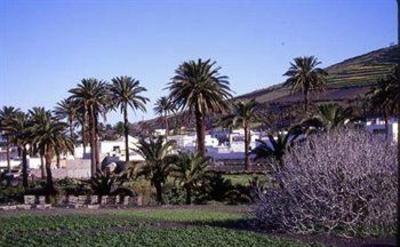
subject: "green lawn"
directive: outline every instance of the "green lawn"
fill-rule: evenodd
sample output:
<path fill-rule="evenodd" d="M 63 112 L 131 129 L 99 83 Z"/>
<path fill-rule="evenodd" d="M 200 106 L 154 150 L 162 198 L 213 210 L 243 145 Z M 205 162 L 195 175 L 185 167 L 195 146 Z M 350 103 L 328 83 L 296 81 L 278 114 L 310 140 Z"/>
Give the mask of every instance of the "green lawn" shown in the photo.
<path fill-rule="evenodd" d="M 0 216 L 0 246 L 131 246 L 260 246 L 306 246 L 301 243 L 273 238 L 248 231 L 238 230 L 222 227 L 224 222 L 240 220 L 245 216 L 238 212 L 224 212 L 220 210 L 188 209 L 139 209 L 137 210 L 120 210 L 107 211 L 96 214 L 83 214 L 77 213 L 65 215 L 34 215 Z M 221 226 L 216 225 L 221 222 Z"/>
<path fill-rule="evenodd" d="M 241 185 L 246 186 L 250 184 L 248 183 L 254 179 L 254 178 L 263 179 L 265 180 L 265 177 L 262 175 L 243 174 L 242 174 L 226 174 L 222 176 L 226 179 L 232 180 L 231 181 L 233 185 Z"/>

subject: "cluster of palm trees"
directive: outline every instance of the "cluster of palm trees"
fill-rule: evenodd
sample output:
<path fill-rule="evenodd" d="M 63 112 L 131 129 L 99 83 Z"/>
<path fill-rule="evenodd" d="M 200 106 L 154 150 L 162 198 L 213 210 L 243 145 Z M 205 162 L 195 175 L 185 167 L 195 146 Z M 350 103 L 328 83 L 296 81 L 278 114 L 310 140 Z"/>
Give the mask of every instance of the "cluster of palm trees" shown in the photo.
<path fill-rule="evenodd" d="M 82 79 L 80 83 L 74 88 L 69 90 L 70 96 L 58 103 L 53 112 L 48 111 L 43 108 L 35 108 L 28 114 L 23 114 L 18 110 L 6 106 L 1 113 L 3 135 L 6 139 L 8 147 L 7 154 L 12 140 L 14 145 L 18 146 L 24 155 L 24 148 L 33 141 L 32 137 L 22 139 L 22 134 L 32 122 L 41 127 L 45 128 L 47 123 L 62 124 L 63 127 L 67 126 L 68 136 L 63 128 L 62 135 L 76 142 L 78 138 L 75 132 L 76 126 L 80 125 L 81 135 L 81 140 L 85 154 L 88 143 L 90 147 L 92 176 L 100 170 L 99 149 L 99 130 L 100 116 L 105 117 L 108 111 L 120 110 L 123 115 L 123 130 L 125 138 L 125 152 L 126 161 L 129 162 L 129 153 L 128 136 L 129 132 L 128 109 L 136 111 L 146 111 L 146 103 L 150 100 L 142 95 L 146 90 L 137 79 L 127 76 L 122 76 L 111 79 L 111 83 L 93 78 Z M 259 120 L 255 101 L 232 103 L 232 92 L 229 86 L 228 77 L 220 74 L 221 68 L 217 66 L 215 61 L 198 59 L 182 63 L 176 70 L 174 75 L 168 85 L 169 94 L 158 99 L 153 110 L 164 119 L 167 137 L 169 132 L 168 123 L 168 115 L 180 111 L 194 116 L 196 125 L 197 141 L 197 151 L 204 158 L 206 154 L 205 143 L 205 118 L 210 115 L 221 114 L 228 115 L 223 119 L 224 124 L 244 127 L 246 136 L 245 145 L 246 154 L 245 163 L 249 167 L 249 156 L 250 124 Z M 316 67 L 319 63 L 317 59 L 313 57 L 295 58 L 291 67 L 285 75 L 290 76 L 287 82 L 295 89 L 301 89 L 305 96 L 305 109 L 307 109 L 308 99 L 308 92 L 312 89 L 323 85 L 325 72 L 321 69 Z M 37 150 L 40 156 L 46 158 L 47 147 L 41 146 Z M 19 125 L 10 124 L 10 118 L 19 120 Z M 42 175 L 46 177 L 47 170 L 42 167 Z M 53 150 L 55 155 L 59 154 L 58 150 Z M 11 131 L 19 126 L 20 130 Z M 64 119 L 66 123 L 60 122 Z M 61 127 L 57 127 L 58 132 Z M 15 118 L 10 116 L 19 116 Z"/>
<path fill-rule="evenodd" d="M 8 170 L 10 171 L 10 146 L 11 144 L 17 147 L 22 157 L 22 175 L 24 188 L 28 188 L 27 156 L 30 154 L 39 154 L 42 164 L 42 176 L 47 178 L 47 188 L 49 193 L 55 192 L 54 191 L 51 169 L 51 165 L 52 161 L 55 156 L 59 157 L 62 153 L 73 152 L 74 147 L 74 143 L 71 137 L 67 134 L 68 130 L 68 125 L 61 121 L 50 112 L 41 107 L 35 107 L 26 113 L 16 108 L 4 106 L 0 111 L 0 124 L 2 135 L 6 138 Z"/>
<path fill-rule="evenodd" d="M 142 95 L 146 90 L 137 79 L 127 76 L 120 76 L 112 79 L 108 82 L 92 78 L 82 79 L 78 85 L 69 91 L 70 96 L 59 102 L 52 113 L 42 108 L 34 108 L 26 114 L 12 107 L 4 107 L 0 112 L 0 121 L 2 134 L 5 138 L 7 147 L 7 156 L 9 161 L 9 148 L 11 144 L 18 147 L 26 164 L 26 154 L 33 152 L 39 154 L 43 161 L 42 175 L 48 177 L 49 188 L 52 188 L 50 163 L 54 156 L 58 157 L 63 152 L 70 150 L 73 143 L 77 143 L 78 137 L 75 131 L 78 125 L 81 131 L 80 139 L 86 154 L 86 146 L 90 146 L 92 177 L 100 170 L 99 145 L 100 117 L 104 118 L 109 111 L 120 111 L 123 116 L 123 123 L 120 128 L 125 137 L 125 158 L 129 163 L 129 130 L 128 109 L 145 112 L 149 99 Z M 168 118 L 171 113 L 184 112 L 195 117 L 197 140 L 197 151 L 199 156 L 206 157 L 205 138 L 206 128 L 205 117 L 216 116 L 221 119 L 220 124 L 227 127 L 242 127 L 245 132 L 245 165 L 248 169 L 250 165 L 249 153 L 250 131 L 253 125 L 261 121 L 263 117 L 259 114 L 261 106 L 254 100 L 246 101 L 234 101 L 227 76 L 220 74 L 221 68 L 217 66 L 215 61 L 198 59 L 188 61 L 179 65 L 167 86 L 168 92 L 167 96 L 160 97 L 155 103 L 154 112 L 160 115 L 164 122 L 167 138 L 169 133 Z M 312 90 L 322 89 L 326 83 L 327 72 L 317 66 L 321 64 L 316 57 L 296 57 L 285 75 L 289 77 L 284 85 L 291 87 L 293 91 L 299 91 L 303 94 L 305 115 L 308 115 L 309 95 Z M 378 83 L 378 87 L 371 92 L 373 105 L 377 106 L 385 115 L 399 110 L 398 77 L 399 71 L 398 66 L 393 75 Z M 307 119 L 306 123 L 319 128 L 323 127 L 329 129 L 344 124 L 344 120 L 349 116 L 349 111 L 335 105 L 319 106 L 319 115 Z M 282 152 L 275 150 L 273 146 L 288 146 L 287 141 L 293 139 L 282 136 L 276 140 L 271 137 L 272 146 L 268 152 L 274 151 L 280 157 Z M 159 187 L 158 182 L 154 180 L 154 185 Z M 24 177 L 24 186 L 28 180 Z M 24 165 L 23 173 L 27 171 Z"/>

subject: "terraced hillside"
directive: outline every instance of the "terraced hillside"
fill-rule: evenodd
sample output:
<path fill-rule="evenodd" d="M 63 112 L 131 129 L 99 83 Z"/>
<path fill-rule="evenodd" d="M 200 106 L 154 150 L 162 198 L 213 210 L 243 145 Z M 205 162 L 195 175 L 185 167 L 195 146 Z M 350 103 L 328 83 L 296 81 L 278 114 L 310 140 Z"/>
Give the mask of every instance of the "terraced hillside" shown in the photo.
<path fill-rule="evenodd" d="M 351 100 L 361 96 L 379 79 L 389 74 L 395 64 L 400 62 L 400 46 L 393 46 L 376 50 L 363 55 L 351 58 L 325 68 L 329 74 L 328 79 L 328 86 L 324 92 L 313 92 L 312 101 L 336 101 Z M 297 102 L 303 100 L 300 94 L 291 94 L 290 89 L 282 86 L 282 84 L 278 84 L 267 88 L 251 92 L 237 97 L 237 99 L 248 99 L 253 98 L 262 103 L 279 103 L 281 104 Z"/>
<path fill-rule="evenodd" d="M 400 46 L 397 45 L 377 50 L 355 57 L 351 58 L 325 68 L 329 74 L 328 79 L 328 85 L 325 90 L 319 91 L 311 92 L 310 96 L 310 100 L 316 103 L 323 102 L 334 102 L 348 104 L 354 104 L 364 97 L 366 92 L 376 83 L 378 79 L 384 77 L 389 74 L 395 64 L 400 64 Z M 236 100 L 243 100 L 255 98 L 260 104 L 260 110 L 267 115 L 272 112 L 278 115 L 285 115 L 282 111 L 291 112 L 295 112 L 294 108 L 301 105 L 296 103 L 303 102 L 303 97 L 301 93 L 292 93 L 290 88 L 283 87 L 281 83 L 259 90 L 235 97 Z M 148 126 L 149 129 L 162 128 L 164 122 L 158 118 L 133 124 L 132 129 L 136 127 L 139 132 L 143 131 L 143 126 Z M 182 114 L 170 117 L 170 127 L 177 122 L 180 122 L 182 126 L 190 127 L 194 127 L 193 119 Z M 288 119 L 279 119 L 279 122 L 284 126 L 290 125 L 293 119 L 289 116 Z"/>

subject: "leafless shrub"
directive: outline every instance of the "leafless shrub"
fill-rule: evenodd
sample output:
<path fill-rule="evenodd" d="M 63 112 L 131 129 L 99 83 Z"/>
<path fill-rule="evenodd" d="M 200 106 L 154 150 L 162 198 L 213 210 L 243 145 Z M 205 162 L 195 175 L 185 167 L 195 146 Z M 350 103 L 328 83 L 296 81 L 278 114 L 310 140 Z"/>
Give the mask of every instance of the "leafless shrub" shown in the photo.
<path fill-rule="evenodd" d="M 361 130 L 350 130 L 346 129 L 310 136 L 302 143 L 297 144 L 284 158 L 284 167 L 273 175 L 277 185 L 258 191 L 259 201 L 255 210 L 255 214 L 261 225 L 273 230 L 302 233 L 311 232 L 333 232 L 348 235 L 393 234 L 395 229 L 397 192 L 397 173 L 396 150 L 394 145 L 383 141 Z"/>

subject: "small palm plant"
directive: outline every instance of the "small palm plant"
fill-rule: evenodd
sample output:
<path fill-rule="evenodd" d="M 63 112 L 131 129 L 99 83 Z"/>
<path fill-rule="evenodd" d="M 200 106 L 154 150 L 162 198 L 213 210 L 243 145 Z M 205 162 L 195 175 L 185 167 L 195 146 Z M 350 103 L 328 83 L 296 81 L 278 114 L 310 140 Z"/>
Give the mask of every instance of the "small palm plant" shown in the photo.
<path fill-rule="evenodd" d="M 328 131 L 344 126 L 348 121 L 352 120 L 352 108 L 348 107 L 349 108 L 344 108 L 336 104 L 323 104 L 318 106 L 318 113 L 313 117 L 306 120 L 302 122 L 302 125 L 307 128 L 309 127 L 313 127 L 318 129 L 322 129 Z"/>
<path fill-rule="evenodd" d="M 193 113 L 195 117 L 197 140 L 197 148 L 200 155 L 205 156 L 206 151 L 205 148 L 205 118 L 207 114 L 218 113 L 225 112 L 229 107 L 227 100 L 231 98 L 231 91 L 229 86 L 228 77 L 220 74 L 220 67 L 215 67 L 216 62 L 213 62 L 209 59 L 205 61 L 200 59 L 196 61 L 192 60 L 181 64 L 175 72 L 175 75 L 169 85 L 171 104 L 179 110 L 188 110 L 188 112 Z"/>
<path fill-rule="evenodd" d="M 249 146 L 251 139 L 251 124 L 258 122 L 262 119 L 256 111 L 257 103 L 254 99 L 246 102 L 239 101 L 241 102 L 234 103 L 232 113 L 226 116 L 221 119 L 221 123 L 225 127 L 242 127 L 244 131 L 245 139 L 244 137 L 245 169 L 248 170 L 250 165 L 249 151 Z"/>
<path fill-rule="evenodd" d="M 317 58 L 313 56 L 307 57 L 299 57 L 295 58 L 287 72 L 283 75 L 288 77 L 284 85 L 291 87 L 293 91 L 302 91 L 304 98 L 304 110 L 307 115 L 309 100 L 309 94 L 310 90 L 323 88 L 325 86 L 327 73 L 324 69 L 317 67 L 321 62 Z"/>
<path fill-rule="evenodd" d="M 138 176 L 144 176 L 145 178 L 150 180 L 152 186 L 154 186 L 156 190 L 156 199 L 159 204 L 163 204 L 164 202 L 162 194 L 163 188 L 168 176 L 170 173 L 176 156 L 171 153 L 173 142 L 169 141 L 165 141 L 165 137 L 160 136 L 156 138 L 154 136 L 147 139 L 140 139 L 136 149 L 134 150 L 138 153 L 145 159 L 144 164 L 141 170 L 138 174 Z"/>
<path fill-rule="evenodd" d="M 190 153 L 183 153 L 183 152 L 178 155 L 174 165 L 172 174 L 179 183 L 180 186 L 185 190 L 186 194 L 186 204 L 191 204 L 192 200 L 192 195 L 195 189 L 199 187 L 206 182 L 204 181 L 208 176 L 208 169 L 207 171 L 208 163 L 208 159 L 203 157 L 197 153 L 196 154 Z"/>
<path fill-rule="evenodd" d="M 139 110 L 145 113 L 146 109 L 145 104 L 150 100 L 140 94 L 148 90 L 141 86 L 139 81 L 131 77 L 125 76 L 117 77 L 112 79 L 112 84 L 108 86 L 111 96 L 111 103 L 115 109 L 119 108 L 124 118 L 124 126 L 125 148 L 126 163 L 130 162 L 129 161 L 129 146 L 128 139 L 129 131 L 128 108 L 135 110 Z"/>
<path fill-rule="evenodd" d="M 268 142 L 261 140 L 257 140 L 260 144 L 252 151 L 256 155 L 255 160 L 261 159 L 265 159 L 273 156 L 278 163 L 280 165 L 277 167 L 273 167 L 276 171 L 283 167 L 284 165 L 283 157 L 290 148 L 293 142 L 297 140 L 299 136 L 303 133 L 300 127 L 295 126 L 285 133 L 279 133 L 276 138 L 271 134 L 268 135 Z"/>

